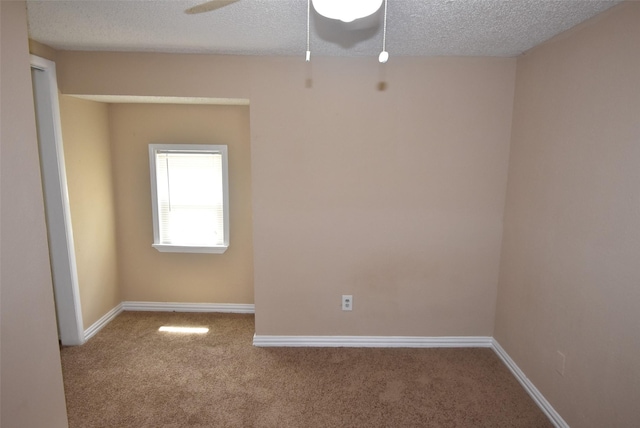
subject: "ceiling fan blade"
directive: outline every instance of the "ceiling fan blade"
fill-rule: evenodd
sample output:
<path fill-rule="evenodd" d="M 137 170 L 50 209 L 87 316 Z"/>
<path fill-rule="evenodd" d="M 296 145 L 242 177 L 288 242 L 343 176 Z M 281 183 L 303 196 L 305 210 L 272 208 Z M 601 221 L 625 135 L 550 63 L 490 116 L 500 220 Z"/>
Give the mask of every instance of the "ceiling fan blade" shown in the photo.
<path fill-rule="evenodd" d="M 185 10 L 185 14 L 198 14 L 207 12 L 215 10 L 227 6 L 240 0 L 212 0 L 195 6 Z"/>

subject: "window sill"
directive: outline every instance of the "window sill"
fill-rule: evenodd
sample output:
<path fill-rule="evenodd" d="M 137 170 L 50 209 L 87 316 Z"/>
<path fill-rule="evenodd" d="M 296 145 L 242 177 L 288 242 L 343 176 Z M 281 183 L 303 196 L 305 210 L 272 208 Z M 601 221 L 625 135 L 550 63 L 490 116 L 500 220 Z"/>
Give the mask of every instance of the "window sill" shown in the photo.
<path fill-rule="evenodd" d="M 162 252 L 187 253 L 203 253 L 218 254 L 222 254 L 228 249 L 228 245 L 218 246 L 182 246 L 178 245 L 158 244 L 151 244 L 157 251 Z"/>

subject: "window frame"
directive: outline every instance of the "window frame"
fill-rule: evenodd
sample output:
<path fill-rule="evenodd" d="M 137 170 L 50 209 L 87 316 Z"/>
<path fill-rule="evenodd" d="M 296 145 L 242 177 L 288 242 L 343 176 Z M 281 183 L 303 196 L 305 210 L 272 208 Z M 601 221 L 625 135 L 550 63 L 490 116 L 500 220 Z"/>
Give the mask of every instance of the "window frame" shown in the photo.
<path fill-rule="evenodd" d="M 152 247 L 161 252 L 192 253 L 201 253 L 222 254 L 228 249 L 229 243 L 229 200 L 228 177 L 228 150 L 226 145 L 192 144 L 149 144 L 149 158 L 151 185 L 152 219 L 154 239 Z M 222 245 L 204 246 L 165 244 L 160 242 L 159 205 L 157 183 L 156 156 L 157 152 L 172 152 L 183 153 L 187 152 L 209 154 L 220 154 L 222 167 L 223 205 L 223 229 L 224 237 Z"/>

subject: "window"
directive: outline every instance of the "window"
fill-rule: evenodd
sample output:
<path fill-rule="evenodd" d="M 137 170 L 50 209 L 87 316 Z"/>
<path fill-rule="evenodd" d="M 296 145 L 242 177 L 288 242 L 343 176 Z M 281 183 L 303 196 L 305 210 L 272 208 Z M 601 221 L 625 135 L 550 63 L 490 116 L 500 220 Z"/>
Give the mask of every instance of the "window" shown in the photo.
<path fill-rule="evenodd" d="M 229 245 L 228 184 L 227 146 L 213 145 L 149 144 L 153 218 L 154 240 L 153 247 L 163 252 L 224 253 Z"/>

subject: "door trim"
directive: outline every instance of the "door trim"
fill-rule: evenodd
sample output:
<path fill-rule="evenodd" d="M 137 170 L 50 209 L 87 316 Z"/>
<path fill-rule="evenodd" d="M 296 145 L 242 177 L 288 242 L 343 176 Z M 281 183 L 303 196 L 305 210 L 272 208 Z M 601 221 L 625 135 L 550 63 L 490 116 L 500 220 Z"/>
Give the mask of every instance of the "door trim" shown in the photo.
<path fill-rule="evenodd" d="M 31 55 L 31 66 L 42 178 L 53 284 L 60 341 L 64 345 L 81 345 L 85 342 L 81 309 L 75 252 L 70 211 L 62 137 L 55 63 L 40 57 Z"/>

